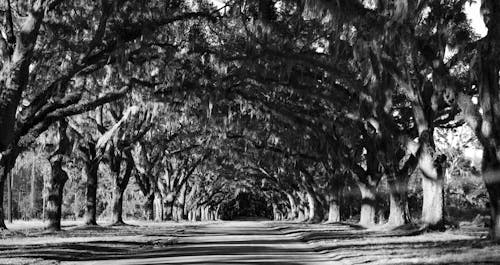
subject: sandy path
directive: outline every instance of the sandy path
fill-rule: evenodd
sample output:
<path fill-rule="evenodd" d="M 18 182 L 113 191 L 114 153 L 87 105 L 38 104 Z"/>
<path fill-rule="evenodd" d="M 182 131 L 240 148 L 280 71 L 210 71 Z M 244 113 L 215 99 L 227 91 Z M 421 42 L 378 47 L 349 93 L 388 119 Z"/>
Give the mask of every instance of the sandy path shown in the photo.
<path fill-rule="evenodd" d="M 60 264 L 297 264 L 332 264 L 327 258 L 313 251 L 309 246 L 293 236 L 286 235 L 264 222 L 234 221 L 188 228 L 180 235 L 177 244 L 165 248 L 161 251 L 157 250 L 153 253 L 142 253 L 133 258 L 110 260 L 100 260 L 80 262 L 64 262 Z"/>

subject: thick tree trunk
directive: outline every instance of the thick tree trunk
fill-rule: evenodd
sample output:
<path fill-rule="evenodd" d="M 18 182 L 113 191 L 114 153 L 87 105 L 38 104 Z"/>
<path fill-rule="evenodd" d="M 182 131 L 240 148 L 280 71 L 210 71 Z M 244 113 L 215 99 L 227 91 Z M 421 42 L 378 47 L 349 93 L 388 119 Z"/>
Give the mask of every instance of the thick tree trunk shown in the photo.
<path fill-rule="evenodd" d="M 294 220 L 298 218 L 298 211 L 295 199 L 290 193 L 286 193 L 289 203 L 290 207 L 290 211 L 288 213 L 287 219 L 292 220 Z"/>
<path fill-rule="evenodd" d="M 500 241 L 500 161 L 496 155 L 496 148 L 491 148 L 488 150 L 484 150 L 483 161 L 483 177 L 489 195 L 490 203 L 491 218 L 490 229 L 490 237 L 496 241 Z"/>
<path fill-rule="evenodd" d="M 185 204 L 186 188 L 186 184 L 183 184 L 180 189 L 176 198 L 174 206 L 176 208 L 175 213 L 175 220 L 177 221 L 186 220 L 185 211 L 184 213 Z"/>
<path fill-rule="evenodd" d="M 333 223 L 340 222 L 341 220 L 340 206 L 341 194 L 342 189 L 341 185 L 337 185 L 332 188 L 332 193 L 327 196 L 328 206 L 329 206 L 328 211 L 328 218 L 327 222 L 329 223 Z"/>
<path fill-rule="evenodd" d="M 500 242 L 500 78 L 499 74 L 500 68 L 500 2 L 492 0 L 486 0 L 482 2 L 481 10 L 484 14 L 483 18 L 489 33 L 481 42 L 479 49 L 479 67 L 475 70 L 478 77 L 479 91 L 482 121 L 479 124 L 475 119 L 476 126 L 475 130 L 484 148 L 482 168 L 483 172 L 483 176 L 490 200 L 491 220 L 490 235 L 493 240 Z"/>
<path fill-rule="evenodd" d="M 124 224 L 123 217 L 123 195 L 125 190 L 120 188 L 118 185 L 114 187 L 112 197 L 112 218 L 111 223 L 114 225 L 120 225 Z"/>
<path fill-rule="evenodd" d="M 376 199 L 375 188 L 371 186 L 361 183 L 357 183 L 360 190 L 362 198 L 361 203 L 360 219 L 359 224 L 363 226 L 369 227 L 375 225 L 376 205 Z"/>
<path fill-rule="evenodd" d="M 7 180 L 7 203 L 8 207 L 7 208 L 8 222 L 11 223 L 13 222 L 13 204 L 12 206 L 13 201 L 12 197 L 13 193 L 13 184 L 12 173 L 11 171 L 8 175 Z"/>
<path fill-rule="evenodd" d="M 4 211 L 3 203 L 4 195 L 4 186 L 6 182 L 8 174 L 10 174 L 12 169 L 19 154 L 19 148 L 9 148 L 9 149 L 1 153 L 0 158 L 0 230 L 7 229 L 4 219 L 5 218 Z"/>
<path fill-rule="evenodd" d="M 329 202 L 329 208 L 328 219 L 328 223 L 333 223 L 340 222 L 341 220 L 340 210 L 340 206 L 337 200 L 332 200 L 330 201 Z"/>
<path fill-rule="evenodd" d="M 154 194 L 154 220 L 158 222 L 161 221 L 163 221 L 164 216 L 163 213 L 163 208 L 164 208 L 163 204 L 163 200 L 160 192 L 159 191 L 155 191 Z"/>
<path fill-rule="evenodd" d="M 154 209 L 154 202 L 155 198 L 154 193 L 153 193 L 148 196 L 147 195 L 146 201 L 144 207 L 144 216 L 145 216 L 147 220 L 151 221 L 154 220 L 155 216 Z"/>
<path fill-rule="evenodd" d="M 123 195 L 127 186 L 134 166 L 133 161 L 132 155 L 128 152 L 126 155 L 126 166 L 125 171 L 122 178 L 120 175 L 120 167 L 117 167 L 118 170 L 114 172 L 114 180 L 112 202 L 112 225 L 121 225 L 125 224 L 123 220 Z"/>
<path fill-rule="evenodd" d="M 5 178 L 2 176 L 0 176 L 0 214 L 0 230 L 4 230 L 7 229 L 7 228 L 4 221 L 4 209 L 3 205 L 4 199 L 4 186 Z"/>
<path fill-rule="evenodd" d="M 182 210 L 178 204 L 176 203 L 175 202 L 172 208 L 172 220 L 175 221 L 181 221 L 182 219 Z"/>
<path fill-rule="evenodd" d="M 306 220 L 306 216 L 305 209 L 303 207 L 299 207 L 298 210 L 298 218 L 297 220 L 301 222 Z"/>
<path fill-rule="evenodd" d="M 23 19 L 19 26 L 19 33 L 15 37 L 13 29 L 8 33 L 7 42 L 3 42 L 0 52 L 3 57 L 3 66 L 0 73 L 0 129 L 0 152 L 5 151 L 7 147 L 11 145 L 14 139 L 15 131 L 16 115 L 22 94 L 27 85 L 30 74 L 29 69 L 32 59 L 33 52 L 37 39 L 40 27 L 44 17 L 46 4 L 37 5 L 35 3 L 32 10 Z M 10 14 L 10 9 L 6 14 Z"/>
<path fill-rule="evenodd" d="M 195 220 L 197 221 L 199 221 L 203 220 L 201 218 L 201 207 L 197 207 L 195 210 Z"/>
<path fill-rule="evenodd" d="M 67 159 L 67 155 L 71 152 L 71 144 L 66 131 L 67 127 L 67 122 L 63 120 L 58 122 L 58 129 L 59 141 L 57 150 L 52 154 L 49 160 L 51 165 L 51 173 L 49 179 L 46 183 L 47 184 L 46 188 L 48 196 L 47 201 L 46 210 L 49 222 L 46 229 L 52 231 L 57 231 L 61 230 L 61 221 L 62 205 L 64 186 L 68 178 L 66 171 L 62 168 Z"/>
<path fill-rule="evenodd" d="M 207 221 L 208 219 L 208 208 L 209 210 L 208 206 L 204 206 L 202 207 L 201 208 L 201 220 L 203 221 Z"/>
<path fill-rule="evenodd" d="M 430 178 L 423 175 L 422 182 L 423 195 L 422 218 L 422 222 L 427 225 L 432 229 L 441 229 L 444 224 L 444 199 L 443 176 L 444 175 L 440 174 L 437 179 Z"/>
<path fill-rule="evenodd" d="M 408 204 L 407 197 L 407 185 L 408 177 L 404 176 L 396 176 L 392 174 L 387 176 L 387 180 L 389 188 L 390 194 L 390 211 L 388 220 L 387 224 L 391 226 L 399 226 L 410 223 L 410 217 Z"/>
<path fill-rule="evenodd" d="M 52 171 L 49 179 L 46 183 L 47 195 L 48 195 L 46 209 L 48 219 L 49 223 L 46 229 L 52 231 L 57 231 L 61 230 L 61 224 L 62 202 L 63 196 L 64 186 L 68 178 L 67 174 L 62 168 L 62 157 L 51 158 L 51 167 Z"/>
<path fill-rule="evenodd" d="M 97 198 L 98 176 L 98 165 L 94 164 L 91 160 L 86 162 L 85 167 L 86 179 L 87 177 L 86 186 L 86 206 L 85 210 L 84 221 L 85 225 L 97 225 Z"/>
<path fill-rule="evenodd" d="M 444 168 L 445 156 L 436 156 L 435 144 L 434 143 L 432 121 L 434 116 L 432 109 L 422 107 L 429 105 L 430 99 L 426 98 L 424 103 L 424 99 L 420 98 L 418 104 L 414 103 L 413 107 L 414 117 L 416 121 L 419 134 L 419 139 L 418 162 L 418 166 L 422 173 L 422 183 L 423 195 L 422 216 L 421 220 L 422 224 L 431 230 L 444 228 L 444 202 L 443 198 L 444 194 L 443 186 L 444 182 Z"/>
<path fill-rule="evenodd" d="M 312 190 L 308 190 L 307 193 L 307 197 L 309 209 L 309 212 L 308 221 L 313 223 L 317 223 L 322 221 L 324 216 L 323 214 L 323 210 L 321 205 L 315 194 Z"/>
<path fill-rule="evenodd" d="M 446 159 L 444 156 L 439 156 L 435 157 L 431 154 L 435 153 L 433 141 L 429 131 L 424 131 L 420 137 L 419 164 L 422 174 L 423 203 L 422 208 L 422 216 L 421 220 L 424 225 L 431 229 L 442 229 L 444 226 L 444 175 L 445 174 L 443 165 Z"/>
<path fill-rule="evenodd" d="M 172 220 L 173 214 L 173 202 L 169 201 L 168 201 L 164 203 L 164 220 Z"/>

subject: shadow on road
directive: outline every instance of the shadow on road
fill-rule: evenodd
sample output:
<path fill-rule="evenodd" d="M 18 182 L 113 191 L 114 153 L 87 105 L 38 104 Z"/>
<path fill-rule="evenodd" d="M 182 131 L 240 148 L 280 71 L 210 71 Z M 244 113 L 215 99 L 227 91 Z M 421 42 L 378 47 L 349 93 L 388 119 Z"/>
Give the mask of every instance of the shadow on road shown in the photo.
<path fill-rule="evenodd" d="M 293 265 L 306 264 L 373 264 L 405 264 L 409 262 L 419 264 L 423 262 L 434 264 L 486 264 L 495 258 L 486 258 L 478 259 L 472 255 L 486 254 L 499 249 L 486 240 L 475 237 L 459 236 L 443 233 L 437 235 L 427 234 L 416 236 L 403 236 L 397 232 L 370 231 L 343 224 L 303 224 L 280 222 L 252 221 L 232 221 L 200 225 L 185 225 L 176 229 L 174 234 L 171 228 L 145 228 L 129 231 L 137 231 L 136 237 L 111 237 L 105 240 L 92 240 L 85 242 L 68 241 L 60 243 L 0 247 L 0 257 L 35 258 L 59 261 L 63 264 L 289 264 Z M 101 230 L 94 233 L 113 233 L 112 230 Z M 475 263 L 476 259 L 483 261 Z M 175 234 L 175 241 L 171 240 Z M 465 252 L 471 253 L 468 257 Z"/>
<path fill-rule="evenodd" d="M 328 264 L 326 258 L 313 251 L 305 244 L 294 237 L 290 237 L 262 222 L 236 221 L 222 223 L 191 227 L 187 227 L 178 236 L 176 244 L 163 244 L 161 240 L 146 242 L 139 242 L 115 240 L 57 244 L 33 245 L 10 249 L 8 256 L 20 258 L 39 258 L 60 261 L 64 264 L 196 264 L 289 264 L 293 265 L 304 264 Z"/>

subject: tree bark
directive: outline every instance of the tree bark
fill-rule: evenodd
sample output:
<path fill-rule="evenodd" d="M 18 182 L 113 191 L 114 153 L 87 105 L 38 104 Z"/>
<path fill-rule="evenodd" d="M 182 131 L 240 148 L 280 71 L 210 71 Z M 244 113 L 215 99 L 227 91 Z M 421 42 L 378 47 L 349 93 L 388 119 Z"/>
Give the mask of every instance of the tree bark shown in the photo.
<path fill-rule="evenodd" d="M 31 10 L 20 25 L 19 33 L 14 37 L 12 31 L 12 37 L 8 36 L 8 40 L 0 52 L 3 56 L 3 66 L 0 73 L 0 114 L 0 129 L 0 151 L 3 152 L 11 145 L 14 139 L 15 130 L 16 114 L 22 93 L 28 84 L 29 74 L 29 67 L 31 63 L 33 52 L 37 39 L 40 27 L 42 23 L 45 12 L 46 5 L 43 4 Z M 6 12 L 10 13 L 10 9 Z"/>
<path fill-rule="evenodd" d="M 5 179 L 2 175 L 0 178 L 0 216 L 0 230 L 4 230 L 7 229 L 7 228 L 4 221 L 4 209 L 3 205 L 4 199 L 4 185 Z"/>
<path fill-rule="evenodd" d="M 112 201 L 112 219 L 111 221 L 112 225 L 122 225 L 124 224 L 123 217 L 123 196 L 125 189 L 123 189 L 118 185 L 117 185 L 113 188 Z"/>
<path fill-rule="evenodd" d="M 157 222 L 163 221 L 164 216 L 163 213 L 163 200 L 160 192 L 159 191 L 155 191 L 154 194 L 154 220 Z"/>
<path fill-rule="evenodd" d="M 147 195 L 146 201 L 144 207 L 144 216 L 145 216 L 147 220 L 151 221 L 154 220 L 155 216 L 154 209 L 154 202 L 155 196 L 154 198 L 154 193 L 151 193 L 148 197 Z"/>
<path fill-rule="evenodd" d="M 422 222 L 430 228 L 433 229 L 442 229 L 444 225 L 444 187 L 443 189 L 444 175 L 440 173 L 437 178 L 431 178 L 424 175 L 422 181 L 423 196 L 422 217 Z"/>
<path fill-rule="evenodd" d="M 289 202 L 290 207 L 290 211 L 288 213 L 288 217 L 286 217 L 290 220 L 294 220 L 298 218 L 298 211 L 295 199 L 291 194 L 287 192 L 286 194 Z"/>
<path fill-rule="evenodd" d="M 362 183 L 357 183 L 360 190 L 362 198 L 361 205 L 360 219 L 359 224 L 363 226 L 369 227 L 375 225 L 376 205 L 376 199 L 375 188 L 369 185 Z"/>
<path fill-rule="evenodd" d="M 50 231 L 57 231 L 61 230 L 61 221 L 62 205 L 64 186 L 68 178 L 67 172 L 63 168 L 63 166 L 66 162 L 68 154 L 71 152 L 71 144 L 66 131 L 68 125 L 66 121 L 63 120 L 58 122 L 58 129 L 59 141 L 57 150 L 53 153 L 49 159 L 51 166 L 51 175 L 46 183 L 47 195 L 48 195 L 46 209 L 49 223 L 46 229 Z"/>
<path fill-rule="evenodd" d="M 164 206 L 164 211 L 163 209 L 164 215 L 164 220 L 173 220 L 173 202 L 171 201 L 167 201 L 163 204 Z"/>
<path fill-rule="evenodd" d="M 13 222 L 12 218 L 13 210 L 12 200 L 13 190 L 12 191 L 13 185 L 12 172 L 10 172 L 7 177 L 7 191 L 8 209 L 8 213 L 7 211 L 8 218 L 8 222 L 11 223 Z"/>
<path fill-rule="evenodd" d="M 410 216 L 407 198 L 407 190 L 408 176 L 396 176 L 393 174 L 387 174 L 387 180 L 389 188 L 390 196 L 390 211 L 388 220 L 387 224 L 391 226 L 399 226 L 410 223 Z"/>
<path fill-rule="evenodd" d="M 174 204 L 175 210 L 175 220 L 177 221 L 186 220 L 186 217 L 184 212 L 185 204 L 186 188 L 186 184 L 184 183 L 181 187 L 178 193 Z"/>
<path fill-rule="evenodd" d="M 327 197 L 329 209 L 328 210 L 328 218 L 327 222 L 329 223 L 333 223 L 340 222 L 341 220 L 340 206 L 340 202 L 342 194 L 341 195 L 343 186 L 338 183 L 335 183 L 338 185 L 333 186 L 332 188 L 332 192 Z"/>
<path fill-rule="evenodd" d="M 306 218 L 305 209 L 303 207 L 299 207 L 298 212 L 298 221 L 300 221 L 301 222 L 306 220 Z"/>
<path fill-rule="evenodd" d="M 484 148 L 482 165 L 483 177 L 489 195 L 491 215 L 490 235 L 493 240 L 500 242 L 500 82 L 500 78 L 499 74 L 500 68 L 500 5 L 499 1 L 489 0 L 483 0 L 481 7 L 484 22 L 488 30 L 487 36 L 480 41 L 478 48 L 478 54 L 475 72 L 477 79 L 479 90 L 480 105 L 482 110 L 478 118 L 479 111 L 475 110 L 472 121 L 469 123 L 476 133 Z"/>
<path fill-rule="evenodd" d="M 200 221 L 202 220 L 201 217 L 201 206 L 199 206 L 195 208 L 195 219 L 196 221 Z"/>
<path fill-rule="evenodd" d="M 337 200 L 331 200 L 330 199 L 329 204 L 328 223 L 333 223 L 340 222 L 341 220 L 340 210 L 340 206 Z"/>
<path fill-rule="evenodd" d="M 0 230 L 7 229 L 4 219 L 5 218 L 4 211 L 3 203 L 4 197 L 4 186 L 7 179 L 8 174 L 10 174 L 12 169 L 19 154 L 20 150 L 16 147 L 17 148 L 9 148 L 1 153 L 0 164 Z"/>
<path fill-rule="evenodd" d="M 112 199 L 112 225 L 124 225 L 125 223 L 123 220 L 123 195 L 127 186 L 132 172 L 133 166 L 133 161 L 132 156 L 128 151 L 126 154 L 126 162 L 125 160 L 126 166 L 125 171 L 122 178 L 120 175 L 120 170 L 114 172 L 113 198 Z"/>
<path fill-rule="evenodd" d="M 316 193 L 314 189 L 314 182 L 315 184 L 314 177 L 305 169 L 301 171 L 303 185 L 305 189 L 306 194 L 306 198 L 309 208 L 308 222 L 317 223 L 323 221 L 324 215 L 323 208 L 319 199 L 318 198 Z"/>
<path fill-rule="evenodd" d="M 322 207 L 317 198 L 315 193 L 311 190 L 307 190 L 307 199 L 309 208 L 309 212 L 308 221 L 313 223 L 317 223 L 322 221 L 324 216 L 323 215 L 323 211 Z"/>
<path fill-rule="evenodd" d="M 418 160 L 418 166 L 422 174 L 423 203 L 422 208 L 422 216 L 421 221 L 428 229 L 439 230 L 444 227 L 444 202 L 443 198 L 444 170 L 443 166 L 446 159 L 446 156 L 437 156 L 436 153 L 433 135 L 433 123 L 434 112 L 430 105 L 433 97 L 429 96 L 430 92 L 427 92 L 423 95 L 428 95 L 424 98 L 421 94 L 413 104 L 413 112 L 419 135 L 419 149 L 417 154 Z"/>
<path fill-rule="evenodd" d="M 63 196 L 64 186 L 68 178 L 67 174 L 62 168 L 63 163 L 62 158 L 52 158 L 51 161 L 51 167 L 52 171 L 46 186 L 48 198 L 47 199 L 46 211 L 49 223 L 46 229 L 52 231 L 57 231 L 61 230 L 61 224 L 62 202 Z"/>
<path fill-rule="evenodd" d="M 419 167 L 422 173 L 423 204 L 422 207 L 422 223 L 430 229 L 442 229 L 444 225 L 444 169 L 443 165 L 446 159 L 444 156 L 434 156 L 435 150 L 434 143 L 429 131 L 423 131 L 419 139 L 420 143 L 419 158 Z"/>
<path fill-rule="evenodd" d="M 31 168 L 30 190 L 30 218 L 36 218 L 36 186 L 35 167 L 35 153 L 33 153 L 33 156 Z"/>
<path fill-rule="evenodd" d="M 85 210 L 84 221 L 85 225 L 97 225 L 97 198 L 98 176 L 98 166 L 97 161 L 93 160 L 87 160 L 85 164 L 85 171 L 87 180 L 86 183 L 86 206 Z"/>
<path fill-rule="evenodd" d="M 499 150 L 495 148 L 490 148 L 489 150 L 485 149 L 483 155 L 483 161 L 482 165 L 483 177 L 489 195 L 490 203 L 491 220 L 490 225 L 490 235 L 493 240 L 500 242 L 500 161 L 494 151 Z"/>

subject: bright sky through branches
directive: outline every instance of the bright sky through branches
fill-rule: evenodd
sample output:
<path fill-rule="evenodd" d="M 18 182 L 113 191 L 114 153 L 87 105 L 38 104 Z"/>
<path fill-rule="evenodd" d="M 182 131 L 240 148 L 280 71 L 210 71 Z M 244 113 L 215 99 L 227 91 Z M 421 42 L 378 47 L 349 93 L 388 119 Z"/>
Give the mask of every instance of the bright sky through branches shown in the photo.
<path fill-rule="evenodd" d="M 466 4 L 465 7 L 465 12 L 467 16 L 471 21 L 471 25 L 474 30 L 479 36 L 484 37 L 487 33 L 487 29 L 485 26 L 480 14 L 480 1 L 478 0 L 470 4 Z"/>
<path fill-rule="evenodd" d="M 477 0 L 469 4 L 465 4 L 465 12 L 467 16 L 471 21 L 471 25 L 472 27 L 479 36 L 484 37 L 487 33 L 487 29 L 484 24 L 480 15 L 480 2 L 481 1 Z M 226 1 L 222 0 L 211 0 L 214 5 L 219 8 L 223 7 Z"/>

